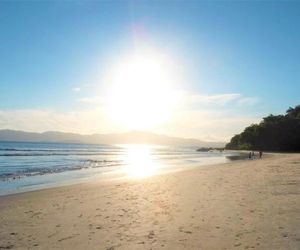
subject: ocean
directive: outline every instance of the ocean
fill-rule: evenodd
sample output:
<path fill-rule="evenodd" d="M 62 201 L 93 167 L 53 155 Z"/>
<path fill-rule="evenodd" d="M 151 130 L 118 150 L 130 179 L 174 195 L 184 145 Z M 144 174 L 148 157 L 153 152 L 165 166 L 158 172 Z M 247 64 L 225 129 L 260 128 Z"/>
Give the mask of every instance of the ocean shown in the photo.
<path fill-rule="evenodd" d="M 237 154 L 232 152 L 197 152 L 195 147 L 162 146 L 154 145 L 102 145 L 80 144 L 47 143 L 13 142 L 0 142 L 0 195 L 10 194 L 41 189 L 49 187 L 57 186 L 87 181 L 92 178 L 105 179 L 134 178 L 144 178 L 153 175 L 190 168 L 229 162 Z"/>

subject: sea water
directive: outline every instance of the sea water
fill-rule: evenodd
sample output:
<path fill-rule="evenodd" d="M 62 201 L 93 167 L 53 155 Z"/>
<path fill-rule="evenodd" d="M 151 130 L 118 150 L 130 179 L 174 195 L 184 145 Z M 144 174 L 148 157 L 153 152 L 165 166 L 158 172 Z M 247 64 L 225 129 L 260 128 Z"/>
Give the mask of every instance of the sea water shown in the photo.
<path fill-rule="evenodd" d="M 40 189 L 48 187 L 57 186 L 73 183 L 83 182 L 95 177 L 99 179 L 128 178 L 144 178 L 153 175 L 195 167 L 229 162 L 234 153 L 230 152 L 197 152 L 195 147 L 164 146 L 152 145 L 107 145 L 75 144 L 51 143 L 9 142 L 0 142 L 0 195 L 4 195 L 9 194 Z"/>

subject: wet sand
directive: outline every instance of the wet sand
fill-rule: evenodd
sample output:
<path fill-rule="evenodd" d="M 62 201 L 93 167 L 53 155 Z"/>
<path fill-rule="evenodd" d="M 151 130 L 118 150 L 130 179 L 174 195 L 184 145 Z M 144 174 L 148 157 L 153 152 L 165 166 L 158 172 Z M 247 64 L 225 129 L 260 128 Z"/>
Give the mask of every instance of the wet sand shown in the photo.
<path fill-rule="evenodd" d="M 178 172 L 137 180 L 102 182 L 93 181 L 89 183 L 49 189 L 4 197 L 0 197 L 0 249 L 166 249 L 300 249 L 300 154 L 283 155 L 270 155 L 261 160 L 248 160 Z"/>

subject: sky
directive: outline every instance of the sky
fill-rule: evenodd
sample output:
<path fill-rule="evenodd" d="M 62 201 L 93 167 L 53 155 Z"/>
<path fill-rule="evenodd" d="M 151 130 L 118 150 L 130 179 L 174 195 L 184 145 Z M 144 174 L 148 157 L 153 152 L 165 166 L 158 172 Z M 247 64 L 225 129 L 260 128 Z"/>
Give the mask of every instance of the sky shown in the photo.
<path fill-rule="evenodd" d="M 123 132 L 129 130 L 145 130 L 172 136 L 191 137 L 209 141 L 226 141 L 252 123 L 257 123 L 266 115 L 283 113 L 291 106 L 300 105 L 300 2 L 293 1 L 123 1 L 0 1 L 0 129 L 13 129 L 40 132 L 52 130 L 87 134 Z M 110 113 L 124 120 L 114 119 Z M 130 116 L 131 123 L 123 122 Z M 123 73 L 129 68 L 130 75 Z"/>

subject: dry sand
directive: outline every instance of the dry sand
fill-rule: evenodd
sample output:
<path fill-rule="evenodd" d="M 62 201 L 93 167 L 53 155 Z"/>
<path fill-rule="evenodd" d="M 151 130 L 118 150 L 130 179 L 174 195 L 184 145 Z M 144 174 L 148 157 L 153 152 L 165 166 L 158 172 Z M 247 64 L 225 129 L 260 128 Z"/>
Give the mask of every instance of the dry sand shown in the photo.
<path fill-rule="evenodd" d="M 300 154 L 274 155 L 261 160 L 238 162 L 173 173 L 139 180 L 104 183 L 93 182 L 9 196 L 0 198 L 0 249 L 141 249 L 283 249 L 300 249 Z"/>

